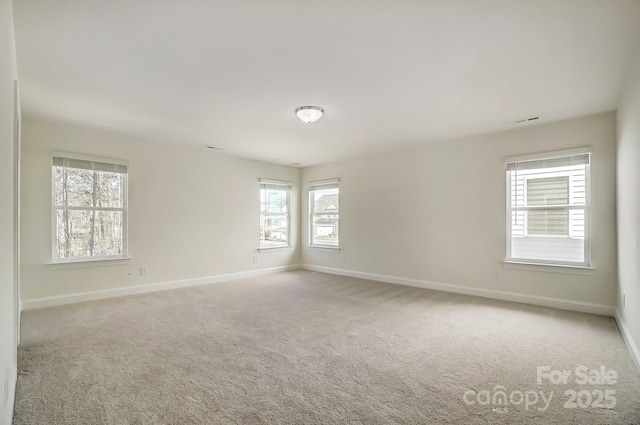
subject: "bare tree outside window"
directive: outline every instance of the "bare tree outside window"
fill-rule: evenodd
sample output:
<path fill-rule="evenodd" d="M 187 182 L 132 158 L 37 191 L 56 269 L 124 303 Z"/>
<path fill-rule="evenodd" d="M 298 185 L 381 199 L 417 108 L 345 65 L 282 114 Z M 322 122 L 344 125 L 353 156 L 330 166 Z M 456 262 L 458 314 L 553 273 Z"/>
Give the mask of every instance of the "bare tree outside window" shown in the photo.
<path fill-rule="evenodd" d="M 126 257 L 125 233 L 126 219 L 127 166 L 123 165 L 61 157 L 54 157 L 53 161 L 55 232 L 54 260 L 63 260 L 108 257 Z"/>

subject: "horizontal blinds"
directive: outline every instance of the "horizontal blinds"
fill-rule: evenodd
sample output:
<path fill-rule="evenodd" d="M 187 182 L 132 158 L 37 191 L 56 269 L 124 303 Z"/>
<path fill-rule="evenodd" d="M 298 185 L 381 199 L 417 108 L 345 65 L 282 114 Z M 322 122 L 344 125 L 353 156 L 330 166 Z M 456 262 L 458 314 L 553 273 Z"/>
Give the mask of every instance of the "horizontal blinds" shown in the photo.
<path fill-rule="evenodd" d="M 117 164 L 95 161 L 62 157 L 54 156 L 53 159 L 53 166 L 56 166 L 70 168 L 91 170 L 107 172 L 111 172 L 125 174 L 127 173 L 127 166 L 122 164 Z"/>
<path fill-rule="evenodd" d="M 321 190 L 338 188 L 339 186 L 339 179 L 330 179 L 332 180 L 327 180 L 311 182 L 309 184 L 309 190 Z"/>
<path fill-rule="evenodd" d="M 507 162 L 507 171 L 522 170 L 541 169 L 563 167 L 581 165 L 586 165 L 590 163 L 590 153 L 581 153 L 577 154 L 564 156 L 522 161 L 512 162 Z"/>
<path fill-rule="evenodd" d="M 291 182 L 273 180 L 263 179 L 259 179 L 260 183 L 262 189 L 275 190 L 290 190 L 292 186 Z"/>
<path fill-rule="evenodd" d="M 570 200 L 569 193 L 569 176 L 560 176 L 556 177 L 550 177 L 532 178 L 527 181 L 527 200 L 526 205 L 531 206 L 560 205 L 568 205 Z"/>
<path fill-rule="evenodd" d="M 530 236 L 566 236 L 570 235 L 569 226 L 569 215 L 570 211 L 565 210 L 551 211 L 541 210 L 543 211 L 529 211 L 526 216 L 527 234 Z"/>

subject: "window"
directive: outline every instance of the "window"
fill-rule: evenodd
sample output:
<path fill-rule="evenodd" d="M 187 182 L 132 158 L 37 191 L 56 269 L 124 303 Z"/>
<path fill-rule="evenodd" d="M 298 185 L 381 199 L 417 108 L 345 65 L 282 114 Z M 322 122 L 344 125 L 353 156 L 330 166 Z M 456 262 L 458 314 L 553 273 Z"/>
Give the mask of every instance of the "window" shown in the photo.
<path fill-rule="evenodd" d="M 584 150 L 559 152 L 507 160 L 507 216 L 509 222 L 507 228 L 507 260 L 557 265 L 578 266 L 589 266 L 589 254 L 590 250 L 588 232 L 590 161 L 590 153 Z"/>
<path fill-rule="evenodd" d="M 260 179 L 260 248 L 268 248 L 285 247 L 290 246 L 290 203 L 291 183 Z"/>
<path fill-rule="evenodd" d="M 53 249 L 52 258 L 54 262 L 95 260 L 126 257 L 127 213 L 127 165 L 119 161 L 104 159 L 93 159 L 79 156 L 64 154 L 64 156 L 54 156 L 52 163 L 53 197 Z"/>
<path fill-rule="evenodd" d="M 540 206 L 569 205 L 569 186 L 570 180 L 568 174 L 555 177 L 530 177 L 525 179 L 527 197 L 526 206 Z M 532 210 L 527 212 L 527 230 L 526 234 L 532 236 L 569 236 L 569 211 L 565 210 Z"/>
<path fill-rule="evenodd" d="M 311 183 L 309 187 L 310 217 L 310 245 L 313 246 L 339 247 L 339 179 L 325 181 Z"/>

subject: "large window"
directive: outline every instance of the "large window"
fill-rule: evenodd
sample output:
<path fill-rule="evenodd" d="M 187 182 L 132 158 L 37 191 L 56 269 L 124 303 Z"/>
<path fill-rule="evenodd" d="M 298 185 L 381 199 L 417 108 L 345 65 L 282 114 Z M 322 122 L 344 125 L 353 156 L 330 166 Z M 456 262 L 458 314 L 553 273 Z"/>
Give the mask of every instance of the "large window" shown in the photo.
<path fill-rule="evenodd" d="M 507 216 L 508 220 L 507 233 L 507 260 L 558 265 L 589 266 L 589 199 L 590 153 L 584 150 L 553 153 L 509 159 L 507 163 Z"/>
<path fill-rule="evenodd" d="M 291 183 L 260 179 L 260 248 L 270 248 L 285 247 L 290 245 L 290 203 Z"/>
<path fill-rule="evenodd" d="M 310 245 L 313 246 L 339 247 L 339 181 L 336 179 L 325 181 L 311 183 L 309 187 L 310 217 Z"/>
<path fill-rule="evenodd" d="M 56 262 L 93 260 L 126 257 L 127 213 L 127 165 L 120 161 L 104 159 L 96 159 L 66 154 L 53 156 L 52 167 L 53 191 L 53 247 L 52 260 Z"/>

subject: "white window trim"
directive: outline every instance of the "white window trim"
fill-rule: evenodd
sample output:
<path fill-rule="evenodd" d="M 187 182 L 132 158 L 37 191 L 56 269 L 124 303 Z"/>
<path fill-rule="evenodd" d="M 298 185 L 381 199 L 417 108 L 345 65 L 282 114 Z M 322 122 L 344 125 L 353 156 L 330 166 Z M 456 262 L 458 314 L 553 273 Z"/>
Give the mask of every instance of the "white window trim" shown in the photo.
<path fill-rule="evenodd" d="M 538 263 L 534 263 L 525 261 L 507 260 L 503 260 L 502 263 L 505 268 L 533 271 L 538 271 L 556 273 L 560 273 L 582 275 L 593 275 L 596 269 L 591 266 L 577 266 L 562 264 Z"/>
<path fill-rule="evenodd" d="M 585 167 L 585 195 L 584 218 L 585 222 L 584 251 L 585 262 L 581 263 L 559 262 L 554 261 L 516 258 L 511 257 L 511 226 L 511 184 L 510 177 L 506 170 L 507 163 L 521 162 L 574 155 L 592 153 L 592 147 L 582 147 L 578 148 L 548 152 L 543 152 L 526 155 L 512 156 L 504 159 L 505 168 L 506 196 L 506 256 L 502 262 L 505 267 L 514 268 L 522 268 L 537 271 L 560 272 L 575 274 L 592 274 L 595 269 L 592 265 L 591 252 L 591 190 L 591 159 Z"/>
<path fill-rule="evenodd" d="M 91 259 L 84 261 L 73 261 L 51 262 L 46 264 L 53 270 L 73 269 L 78 268 L 93 267 L 116 266 L 130 264 L 133 257 L 117 257 L 113 258 L 101 257 L 97 259 Z"/>
<path fill-rule="evenodd" d="M 274 252 L 283 251 L 290 251 L 294 250 L 294 246 L 290 245 L 286 246 L 261 247 L 256 250 L 260 253 Z"/>
<path fill-rule="evenodd" d="M 287 214 L 273 214 L 276 215 L 287 215 L 287 238 L 286 245 L 266 246 L 261 245 L 262 241 L 259 239 L 259 246 L 256 250 L 261 253 L 268 252 L 273 252 L 285 250 L 291 250 L 294 248 L 291 242 L 291 205 L 292 189 L 293 187 L 292 182 L 261 178 L 259 179 L 260 191 L 262 191 L 262 184 L 281 186 L 288 191 L 287 196 Z"/>
<path fill-rule="evenodd" d="M 592 148 L 587 146 L 578 148 L 553 151 L 548 151 L 522 155 L 512 156 L 504 158 L 504 163 L 523 162 L 537 160 L 567 156 L 581 154 L 592 153 Z"/>
<path fill-rule="evenodd" d="M 51 179 L 51 261 L 46 264 L 53 265 L 81 263 L 88 267 L 92 263 L 101 264 L 106 261 L 115 263 L 124 260 L 129 260 L 132 258 L 128 256 L 128 192 L 129 162 L 119 159 L 72 153 L 63 151 L 52 151 L 50 156 L 51 162 L 50 169 Z M 65 158 L 98 162 L 127 166 L 127 173 L 124 173 L 125 188 L 122 208 L 69 207 L 70 209 L 89 210 L 115 210 L 123 212 L 122 238 L 123 248 L 123 255 L 113 256 L 79 257 L 67 258 L 56 258 L 55 252 L 57 251 L 57 228 L 56 213 L 57 207 L 55 203 L 55 170 L 53 164 L 53 157 L 61 157 Z"/>
<path fill-rule="evenodd" d="M 307 248 L 314 249 L 318 249 L 322 251 L 333 251 L 340 252 L 340 248 L 339 246 L 319 244 L 314 244 L 316 245 L 307 245 Z"/>
<path fill-rule="evenodd" d="M 312 191 L 316 190 L 320 187 L 326 185 L 338 185 L 338 203 L 340 203 L 340 190 L 339 186 L 340 182 L 340 178 L 331 178 L 333 179 L 318 180 L 309 182 L 307 194 L 309 208 L 308 225 L 308 242 L 307 247 L 310 248 L 334 251 L 340 251 L 340 228 L 338 225 L 338 245 L 325 244 L 319 243 L 313 243 L 313 218 L 316 213 L 314 213 L 313 204 L 310 195 Z M 340 206 L 338 212 L 338 224 L 340 221 Z"/>

